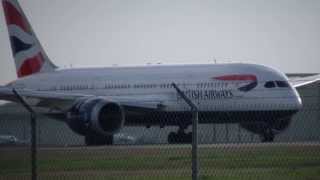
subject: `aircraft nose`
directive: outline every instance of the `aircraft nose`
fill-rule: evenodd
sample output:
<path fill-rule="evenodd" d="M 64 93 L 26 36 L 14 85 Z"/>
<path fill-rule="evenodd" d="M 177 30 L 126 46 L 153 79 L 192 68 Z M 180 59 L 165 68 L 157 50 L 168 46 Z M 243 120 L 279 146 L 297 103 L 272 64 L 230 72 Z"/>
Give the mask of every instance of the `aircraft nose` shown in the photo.
<path fill-rule="evenodd" d="M 293 88 L 293 93 L 295 98 L 294 103 L 295 108 L 298 110 L 302 109 L 303 105 L 301 97 L 295 88 Z"/>
<path fill-rule="evenodd" d="M 296 102 L 297 100 L 296 105 L 296 106 L 298 110 L 302 109 L 303 106 L 302 101 L 300 96 L 298 96 Z"/>

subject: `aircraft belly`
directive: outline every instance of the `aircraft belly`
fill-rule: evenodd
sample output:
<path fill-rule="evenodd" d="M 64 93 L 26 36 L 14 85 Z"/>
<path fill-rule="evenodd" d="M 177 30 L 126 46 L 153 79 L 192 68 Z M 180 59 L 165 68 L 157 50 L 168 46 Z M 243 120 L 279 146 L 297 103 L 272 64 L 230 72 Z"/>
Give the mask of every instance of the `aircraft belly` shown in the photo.
<path fill-rule="evenodd" d="M 298 110 L 278 110 L 276 111 L 215 111 L 217 112 L 209 111 L 203 111 L 199 112 L 199 124 L 226 123 L 231 123 L 252 122 L 256 122 L 287 118 L 291 118 Z M 155 125 L 164 126 L 175 126 L 183 124 L 191 125 L 192 114 L 189 112 L 183 112 L 154 112 L 135 114 L 130 114 L 129 112 L 125 122 L 125 126 L 142 126 L 140 125 L 149 126 L 157 126 Z"/>

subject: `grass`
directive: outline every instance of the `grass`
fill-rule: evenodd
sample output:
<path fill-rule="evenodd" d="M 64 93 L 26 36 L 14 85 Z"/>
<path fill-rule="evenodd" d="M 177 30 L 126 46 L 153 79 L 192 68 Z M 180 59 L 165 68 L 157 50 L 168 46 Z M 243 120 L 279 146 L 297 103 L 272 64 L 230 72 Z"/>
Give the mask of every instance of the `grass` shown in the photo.
<path fill-rule="evenodd" d="M 48 179 L 77 180 L 86 179 L 95 180 L 106 179 L 111 180 L 115 179 L 142 180 L 146 179 L 161 180 L 183 180 L 191 179 L 191 148 L 171 148 L 165 149 L 154 147 L 155 148 L 139 149 L 116 148 L 111 148 L 99 149 L 49 150 L 40 150 L 38 160 L 39 179 Z M 203 147 L 199 149 L 200 168 L 200 180 L 238 180 L 242 179 L 257 180 L 274 180 L 278 179 L 285 180 L 320 180 L 320 146 L 273 146 L 271 147 L 258 147 L 226 148 L 222 147 L 208 148 Z M 5 179 L 23 179 L 23 177 L 30 177 L 30 160 L 28 151 L 21 149 L 11 150 L 0 150 L 0 180 Z"/>

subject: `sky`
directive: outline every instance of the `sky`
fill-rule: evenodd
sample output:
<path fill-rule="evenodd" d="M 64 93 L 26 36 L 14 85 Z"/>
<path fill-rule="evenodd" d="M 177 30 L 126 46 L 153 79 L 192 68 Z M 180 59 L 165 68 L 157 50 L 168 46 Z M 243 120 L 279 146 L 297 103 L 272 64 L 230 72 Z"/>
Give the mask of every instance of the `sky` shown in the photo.
<path fill-rule="evenodd" d="M 152 64 L 182 64 L 215 63 L 225 63 L 236 62 L 262 64 L 273 67 L 287 73 L 315 73 L 320 72 L 320 0 L 199 0 L 98 0 L 20 0 L 21 5 L 25 12 L 44 48 L 52 61 L 61 68 L 120 66 L 130 66 Z M 0 13 L 0 86 L 16 79 L 16 72 L 11 52 L 2 7 Z"/>

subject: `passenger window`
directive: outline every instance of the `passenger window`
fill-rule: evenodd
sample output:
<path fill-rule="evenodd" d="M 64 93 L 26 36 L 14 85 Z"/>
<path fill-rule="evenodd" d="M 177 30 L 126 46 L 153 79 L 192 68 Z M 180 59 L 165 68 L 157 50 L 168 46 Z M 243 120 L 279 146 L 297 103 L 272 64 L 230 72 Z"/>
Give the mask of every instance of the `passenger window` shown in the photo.
<path fill-rule="evenodd" d="M 274 82 L 273 81 L 269 81 L 265 83 L 264 87 L 267 88 L 275 88 L 276 86 Z"/>
<path fill-rule="evenodd" d="M 277 86 L 281 88 L 289 87 L 289 86 L 288 82 L 284 81 L 276 81 Z"/>

